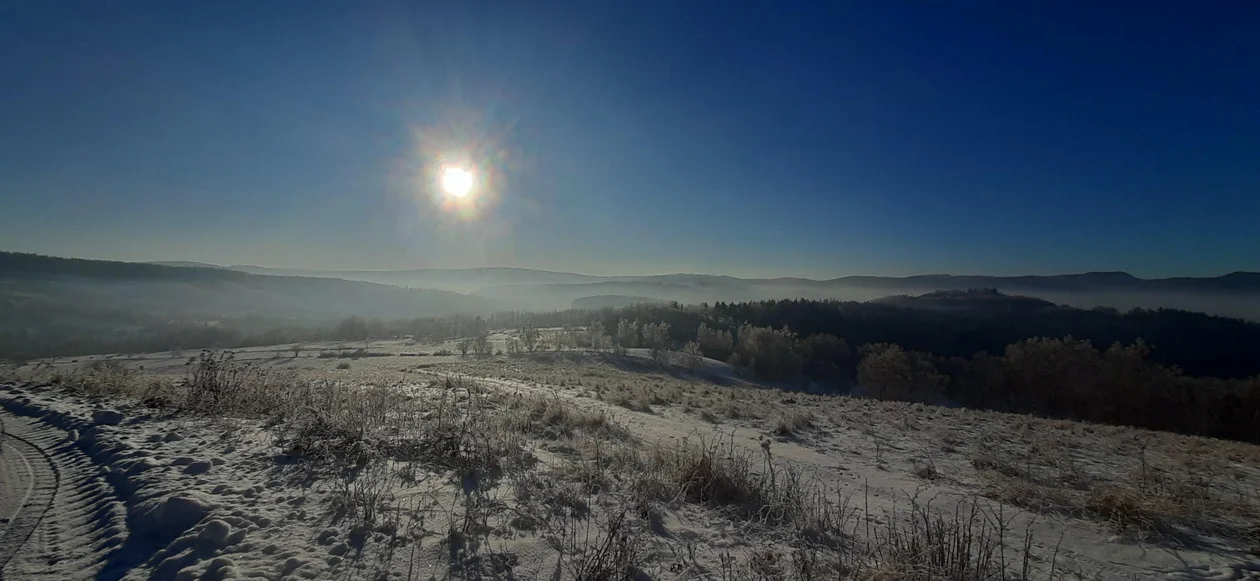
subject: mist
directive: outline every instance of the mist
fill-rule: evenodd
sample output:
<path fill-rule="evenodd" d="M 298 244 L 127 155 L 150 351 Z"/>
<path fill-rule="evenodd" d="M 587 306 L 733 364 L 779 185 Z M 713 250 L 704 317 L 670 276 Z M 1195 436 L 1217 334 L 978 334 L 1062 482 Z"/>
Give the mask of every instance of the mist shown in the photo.
<path fill-rule="evenodd" d="M 372 320 L 406 320 L 457 315 L 484 316 L 501 311 L 546 312 L 573 309 L 593 310 L 659 303 L 736 303 L 783 299 L 859 301 L 948 290 L 988 288 L 1081 309 L 1175 309 L 1254 321 L 1260 320 L 1260 287 L 1251 275 L 1238 274 L 1215 278 L 1146 280 L 1115 273 L 1038 277 L 852 277 L 823 281 L 804 279 L 745 279 L 714 275 L 600 276 L 511 268 L 385 271 L 313 271 L 171 263 L 160 264 L 92 261 L 0 252 L 0 351 L 24 356 L 89 352 L 111 345 L 121 349 L 173 345 L 239 344 L 250 341 L 292 342 L 353 315 Z"/>

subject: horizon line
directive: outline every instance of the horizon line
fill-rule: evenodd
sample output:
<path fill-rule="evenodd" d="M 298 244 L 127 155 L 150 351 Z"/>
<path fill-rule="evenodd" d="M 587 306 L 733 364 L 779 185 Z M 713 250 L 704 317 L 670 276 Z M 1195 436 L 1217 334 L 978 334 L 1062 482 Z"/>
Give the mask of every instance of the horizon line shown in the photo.
<path fill-rule="evenodd" d="M 1017 274 L 1013 275 L 930 273 L 903 275 L 883 275 L 853 274 L 824 278 L 813 278 L 802 276 L 781 276 L 739 277 L 727 274 L 696 272 L 679 272 L 648 274 L 618 274 L 604 275 L 514 266 L 450 267 L 425 267 L 382 269 L 318 268 L 240 264 L 224 265 L 194 260 L 154 260 L 136 261 L 59 256 L 30 252 L 0 251 L 0 254 L 20 254 L 60 259 L 143 264 L 180 268 L 172 263 L 184 263 L 231 270 L 243 268 L 335 273 L 394 273 L 410 271 L 471 271 L 496 269 L 541 272 L 552 274 L 583 276 L 594 278 L 693 276 L 723 277 L 739 280 L 775 280 L 794 279 L 818 282 L 827 282 L 850 278 L 872 278 L 905 279 L 935 277 L 1044 278 L 1093 275 L 1123 275 L 1137 280 L 1212 279 L 1235 275 L 1260 275 L 1260 272 L 1237 270 L 1212 276 L 1192 276 L 1184 275 L 1144 278 L 1122 270 L 1067 272 L 1052 274 Z"/>

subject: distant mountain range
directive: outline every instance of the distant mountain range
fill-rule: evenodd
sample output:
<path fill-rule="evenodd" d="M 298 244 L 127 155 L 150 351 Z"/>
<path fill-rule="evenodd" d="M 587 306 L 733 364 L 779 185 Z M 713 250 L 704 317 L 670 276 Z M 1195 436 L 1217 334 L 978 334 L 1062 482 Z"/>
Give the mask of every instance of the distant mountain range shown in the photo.
<path fill-rule="evenodd" d="M 479 314 L 498 310 L 550 310 L 615 306 L 632 302 L 678 301 L 684 303 L 806 298 L 867 301 L 881 297 L 986 288 L 1083 308 L 1106 306 L 1120 309 L 1168 307 L 1260 321 L 1260 273 L 1238 272 L 1216 277 L 1143 279 L 1122 272 L 1010 277 L 936 274 L 905 277 L 850 276 L 826 280 L 795 278 L 747 279 L 716 275 L 674 274 L 643 276 L 599 276 L 516 268 L 373 270 L 310 270 L 216 265 L 191 262 L 135 263 L 73 259 L 0 252 L 0 301 L 37 298 L 67 305 L 107 302 L 131 309 L 216 315 L 306 318 L 357 315 L 384 318 L 435 316 L 457 313 Z"/>
<path fill-rule="evenodd" d="M 601 277 L 537 270 L 504 267 L 459 269 L 365 270 L 313 270 L 268 268 L 243 265 L 233 265 L 225 268 L 253 274 L 332 278 L 336 278 L 418 288 L 428 288 L 461 292 L 470 292 L 487 287 L 515 284 L 578 284 L 600 281 Z"/>
<path fill-rule="evenodd" d="M 982 288 L 1035 297 L 1076 307 L 1153 308 L 1175 308 L 1260 320 L 1260 273 L 1237 272 L 1215 277 L 1138 278 L 1122 271 L 1038 276 L 994 276 L 934 274 L 903 277 L 851 276 L 822 280 L 799 278 L 739 278 L 719 275 L 673 274 L 642 276 L 600 276 L 517 268 L 372 270 L 305 270 L 242 266 L 191 265 L 232 270 L 254 274 L 344 279 L 407 287 L 450 291 L 485 298 L 505 307 L 532 310 L 564 309 L 576 305 L 619 304 L 623 302 L 676 301 L 687 303 L 795 298 L 853 300 L 864 301 L 886 296 Z M 166 263 L 183 266 L 190 263 Z"/>
<path fill-rule="evenodd" d="M 1002 288 L 1057 291 L 1158 291 L 1175 290 L 1237 292 L 1260 292 L 1260 272 L 1237 272 L 1214 277 L 1184 277 L 1143 279 L 1124 272 L 1092 272 L 1077 274 L 1005 276 L 933 274 L 902 277 L 867 276 L 850 276 L 821 280 L 790 277 L 745 279 L 721 275 L 673 274 L 634 276 L 604 276 L 508 267 L 453 269 L 430 268 L 397 270 L 336 270 L 286 269 L 243 265 L 223 266 L 203 263 L 174 261 L 150 263 L 169 266 L 226 269 L 254 274 L 346 279 L 414 287 L 453 290 L 452 286 L 468 291 L 484 290 L 490 287 L 529 285 L 560 285 L 621 283 L 683 285 L 696 288 L 754 287 L 821 288 L 904 288 L 908 290 L 945 290 L 979 288 Z"/>

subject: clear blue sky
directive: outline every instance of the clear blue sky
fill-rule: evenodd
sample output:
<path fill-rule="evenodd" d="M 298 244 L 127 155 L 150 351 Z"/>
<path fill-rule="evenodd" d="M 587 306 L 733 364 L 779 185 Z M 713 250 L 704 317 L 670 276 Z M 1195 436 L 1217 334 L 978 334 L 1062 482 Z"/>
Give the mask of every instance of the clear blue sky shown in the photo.
<path fill-rule="evenodd" d="M 746 276 L 951 273 L 1007 274 L 1126 270 L 1140 276 L 1211 275 L 1260 267 L 1260 2 L 1008 2 L 545 2 L 17 1 L 0 4 L 0 249 L 122 260 L 180 260 L 319 268 L 518 266 L 595 273 L 709 272 Z M 434 202 L 429 181 L 416 176 L 435 155 L 468 155 L 487 178 L 476 219 L 462 219 Z"/>

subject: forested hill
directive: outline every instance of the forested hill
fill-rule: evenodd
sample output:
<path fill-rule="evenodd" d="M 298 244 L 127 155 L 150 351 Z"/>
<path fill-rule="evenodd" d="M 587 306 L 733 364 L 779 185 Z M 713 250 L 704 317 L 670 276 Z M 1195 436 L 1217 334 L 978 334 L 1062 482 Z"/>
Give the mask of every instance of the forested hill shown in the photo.
<path fill-rule="evenodd" d="M 874 299 L 873 303 L 925 309 L 976 311 L 1001 312 L 1018 312 L 1057 308 L 1052 302 L 1032 297 L 1006 295 L 994 289 L 969 289 L 936 291 L 917 296 L 899 295 Z"/>
<path fill-rule="evenodd" d="M 209 267 L 192 267 L 183 262 L 178 265 L 97 260 L 45 256 L 34 254 L 6 252 L 0 251 L 0 280 L 40 279 L 54 277 L 73 277 L 103 281 L 175 281 L 242 280 L 252 276 L 246 273 L 225 269 Z"/>

